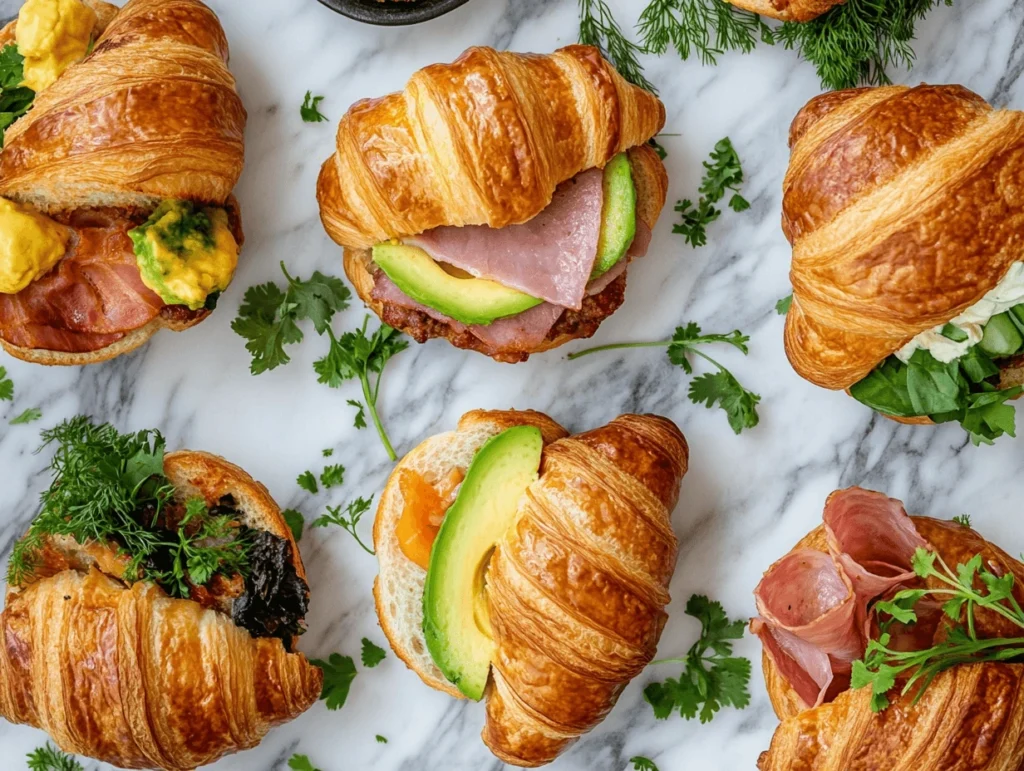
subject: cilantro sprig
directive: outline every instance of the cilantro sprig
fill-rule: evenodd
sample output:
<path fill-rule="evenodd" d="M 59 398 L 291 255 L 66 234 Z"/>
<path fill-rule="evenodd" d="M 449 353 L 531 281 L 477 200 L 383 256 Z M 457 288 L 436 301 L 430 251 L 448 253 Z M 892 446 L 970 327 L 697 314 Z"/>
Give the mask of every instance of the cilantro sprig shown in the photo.
<path fill-rule="evenodd" d="M 373 668 L 380 664 L 386 657 L 386 651 L 372 642 L 372 641 L 364 637 L 361 641 L 361 660 L 364 666 L 368 668 Z"/>
<path fill-rule="evenodd" d="M 688 355 L 694 354 L 706 360 L 717 368 L 717 372 L 707 373 L 696 378 L 691 382 L 688 396 L 696 404 L 705 404 L 709 409 L 717 405 L 726 412 L 730 426 L 737 435 L 745 429 L 755 427 L 760 420 L 755 407 L 760 401 L 761 396 L 744 388 L 729 370 L 701 350 L 698 346 L 716 343 L 728 344 L 747 354 L 749 337 L 736 330 L 728 334 L 701 334 L 701 328 L 693 321 L 682 327 L 677 327 L 671 340 L 659 341 L 608 344 L 579 351 L 569 355 L 570 360 L 601 351 L 647 347 L 666 347 L 669 360 L 690 375 L 693 371 Z"/>
<path fill-rule="evenodd" d="M 700 198 L 696 205 L 688 198 L 676 203 L 675 210 L 681 214 L 681 221 L 673 226 L 673 233 L 684 235 L 684 240 L 694 248 L 707 244 L 706 226 L 719 218 L 722 211 L 714 206 L 729 192 L 733 192 L 727 205 L 737 213 L 751 208 L 749 202 L 739 194 L 739 187 L 743 181 L 743 174 L 740 160 L 729 138 L 725 137 L 716 144 L 709 161 L 704 162 L 705 173 L 699 188 Z"/>
<path fill-rule="evenodd" d="M 9 401 L 13 400 L 14 394 L 14 382 L 9 377 L 5 368 L 0 366 L 0 401 Z"/>
<path fill-rule="evenodd" d="M 333 525 L 339 526 L 351 534 L 361 548 L 369 554 L 374 555 L 375 551 L 364 543 L 358 533 L 358 525 L 363 515 L 371 508 L 373 495 L 369 499 L 358 497 L 342 509 L 341 505 L 333 507 L 327 506 L 327 512 L 319 517 L 312 523 L 312 527 L 321 528 Z"/>
<path fill-rule="evenodd" d="M 29 771 L 84 771 L 83 767 L 74 757 L 63 752 L 48 743 L 44 746 L 38 748 L 29 753 L 26 760 Z"/>
<path fill-rule="evenodd" d="M 724 705 L 743 709 L 749 704 L 750 694 L 748 689 L 752 665 L 748 659 L 733 656 L 733 641 L 742 639 L 746 624 L 744 620 L 729 621 L 721 604 L 702 595 L 692 595 L 684 611 L 701 622 L 701 635 L 684 657 L 661 660 L 653 663 L 683 663 L 685 668 L 679 678 L 652 683 L 645 688 L 644 698 L 652 706 L 657 719 L 666 719 L 675 711 L 689 721 L 699 716 L 701 723 L 708 723 Z"/>
<path fill-rule="evenodd" d="M 324 122 L 328 120 L 326 116 L 319 112 L 319 106 L 325 97 L 321 95 L 313 96 L 311 92 L 307 91 L 304 98 L 303 103 L 300 107 L 300 115 L 303 121 L 313 123 Z"/>
<path fill-rule="evenodd" d="M 1012 572 L 999 576 L 989 570 L 981 554 L 952 570 L 937 553 L 918 547 L 912 560 L 913 571 L 918 578 L 929 582 L 929 587 L 900 590 L 890 600 L 874 603 L 880 619 L 880 636 L 869 641 L 864 659 L 853 663 L 852 688 L 871 687 L 871 709 L 876 712 L 886 709 L 894 692 L 904 697 L 912 693 L 915 705 L 932 682 L 940 673 L 958 665 L 995 661 L 1018 661 L 1024 659 L 1024 635 L 1010 638 L 978 638 L 974 614 L 980 608 L 997 614 L 1024 631 L 1024 613 L 1014 594 L 1015 578 Z M 928 649 L 913 651 L 898 651 L 888 647 L 892 641 L 890 629 L 894 622 L 909 625 L 917 623 L 918 616 L 914 608 L 925 596 L 944 600 L 942 610 L 951 627 L 943 639 Z"/>
<path fill-rule="evenodd" d="M 653 761 L 643 756 L 634 756 L 629 759 L 634 771 L 660 771 Z"/>
<path fill-rule="evenodd" d="M 309 662 L 323 670 L 324 680 L 320 699 L 325 700 L 325 706 L 331 711 L 339 709 L 345 704 L 353 681 L 357 673 L 354 661 L 350 656 L 346 656 L 336 653 L 332 653 L 327 660 L 321 660 L 311 659 Z"/>

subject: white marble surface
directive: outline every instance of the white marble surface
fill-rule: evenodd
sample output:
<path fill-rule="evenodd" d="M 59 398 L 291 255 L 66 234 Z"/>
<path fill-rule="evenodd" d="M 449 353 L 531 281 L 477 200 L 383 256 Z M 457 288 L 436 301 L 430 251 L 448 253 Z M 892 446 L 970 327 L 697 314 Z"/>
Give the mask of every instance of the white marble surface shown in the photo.
<path fill-rule="evenodd" d="M 726 214 L 709 229 L 709 246 L 695 251 L 670 232 L 670 210 L 659 224 L 650 254 L 631 268 L 626 303 L 599 331 L 596 342 L 661 338 L 691 318 L 710 330 L 740 328 L 752 336 L 750 357 L 722 350 L 722 357 L 742 381 L 762 395 L 760 426 L 736 437 L 721 413 L 692 405 L 686 397 L 689 379 L 657 349 L 567 361 L 563 350 L 505 366 L 435 341 L 402 354 L 387 369 L 380 405 L 396 449 L 407 451 L 424 436 L 451 428 L 464 411 L 478 407 L 542 409 L 574 430 L 590 429 L 625 411 L 661 412 L 679 423 L 692 445 L 691 466 L 673 522 L 682 544 L 661 656 L 685 653 L 698 629 L 681 611 L 692 592 L 708 592 L 737 617 L 753 613 L 752 590 L 763 570 L 818 521 L 825 494 L 839 486 L 863 484 L 905 499 L 910 510 L 945 517 L 969 511 L 977 527 L 1014 554 L 1024 548 L 1017 482 L 1023 439 L 975 449 L 957 426 L 902 427 L 877 417 L 844 395 L 818 389 L 796 377 L 785 360 L 775 301 L 788 293 L 788 249 L 779 227 L 781 182 L 787 162 L 786 134 L 792 115 L 820 88 L 811 66 L 782 49 L 761 49 L 748 56 L 726 55 L 716 68 L 667 56 L 647 64 L 668 108 L 667 147 L 671 202 L 695 193 L 702 161 L 720 137 L 730 135 L 743 161 L 750 212 Z M 341 275 L 340 252 L 320 228 L 313 191 L 318 165 L 333 149 L 334 123 L 352 101 L 399 88 L 413 69 L 454 57 L 472 43 L 544 52 L 575 40 L 577 4 L 571 0 L 475 0 L 441 20 L 406 29 L 376 29 L 345 20 L 311 0 L 213 0 L 231 41 L 233 70 L 249 113 L 246 169 L 238 188 L 248 236 L 236 280 L 209 321 L 185 334 L 163 333 L 134 355 L 88 369 L 42 369 L 0 356 L 17 385 L 16 400 L 0 406 L 0 543 L 4 557 L 35 511 L 47 458 L 34 455 L 39 429 L 82 411 L 126 429 L 160 427 L 173 447 L 203 448 L 226 456 L 266 483 L 279 502 L 315 517 L 325 505 L 377 492 L 391 466 L 374 433 L 351 426 L 355 383 L 337 391 L 317 384 L 311 366 L 323 345 L 310 331 L 287 367 L 254 378 L 248 372 L 248 355 L 229 327 L 246 286 L 279 277 L 279 259 L 304 276 L 316 269 Z M 293 751 L 305 752 L 322 771 L 499 769 L 478 738 L 484 709 L 430 691 L 392 655 L 377 669 L 360 671 L 344 709 L 329 713 L 320 703 L 296 721 L 271 733 L 259 748 L 215 764 L 222 771 L 282 770 Z M 755 666 L 752 704 L 744 711 L 724 710 L 711 724 L 655 719 L 641 692 L 646 682 L 679 674 L 672 665 L 648 670 L 627 689 L 610 718 L 552 766 L 559 771 L 626 768 L 630 755 L 651 756 L 662 771 L 752 769 L 776 724 Z M 1024 109 L 1024 2 L 977 0 L 935 10 L 920 28 L 917 69 L 897 80 L 962 83 L 998 104 Z M 358 658 L 360 637 L 383 643 L 369 594 L 377 565 L 343 531 L 308 531 L 301 544 L 314 594 L 302 650 L 319 657 L 338 651 Z M 321 467 L 326 446 L 349 468 L 345 487 L 313 498 L 295 486 L 296 474 Z M 25 753 L 46 739 L 36 730 L 2 724 L 0 734 L 3 768 L 19 769 Z M 327 96 L 322 106 L 331 123 L 301 123 L 298 108 L 306 89 Z M 34 405 L 45 413 L 39 424 L 9 427 L 7 419 Z M 614 1 L 622 21 L 636 18 L 644 0 Z M 361 321 L 364 309 L 352 306 L 337 327 Z M 760 646 L 747 638 L 739 652 L 757 660 Z M 16 11 L 17 0 L 3 0 L 0 10 Z"/>

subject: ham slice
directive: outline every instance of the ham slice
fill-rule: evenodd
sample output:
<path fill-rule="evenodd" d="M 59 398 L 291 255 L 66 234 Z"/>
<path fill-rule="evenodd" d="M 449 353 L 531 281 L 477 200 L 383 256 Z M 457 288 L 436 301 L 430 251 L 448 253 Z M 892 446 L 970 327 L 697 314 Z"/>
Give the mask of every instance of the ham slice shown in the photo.
<path fill-rule="evenodd" d="M 455 266 L 478 277 L 487 278 L 564 308 L 580 309 L 594 265 L 600 233 L 603 203 L 603 172 L 598 169 L 590 169 L 559 185 L 549 205 L 539 214 L 525 223 L 496 229 L 485 226 L 440 227 L 404 241 L 409 244 L 423 248 L 436 260 Z"/>
<path fill-rule="evenodd" d="M 52 270 L 15 295 L 0 294 L 0 337 L 12 345 L 65 352 L 86 352 L 100 349 L 122 338 L 125 334 L 146 324 L 158 315 L 164 306 L 163 301 L 142 283 L 132 244 L 126 233 L 134 224 L 126 218 L 94 214 L 89 221 L 70 224 L 74 231 L 67 254 Z"/>

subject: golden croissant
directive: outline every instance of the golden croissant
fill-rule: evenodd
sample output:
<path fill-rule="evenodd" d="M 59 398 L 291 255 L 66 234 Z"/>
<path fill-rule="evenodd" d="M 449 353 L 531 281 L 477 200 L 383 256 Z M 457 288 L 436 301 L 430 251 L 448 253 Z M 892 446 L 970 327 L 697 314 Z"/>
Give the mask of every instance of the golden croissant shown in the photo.
<path fill-rule="evenodd" d="M 464 415 L 455 431 L 429 438 L 398 463 L 381 496 L 373 533 L 380 570 L 374 588 L 378 617 L 394 651 L 428 685 L 457 697 L 486 698 L 485 744 L 505 763 L 532 768 L 551 761 L 610 713 L 622 690 L 652 659 L 665 622 L 669 583 L 675 568 L 678 544 L 669 522 L 689 460 L 686 441 L 672 422 L 656 416 L 624 415 L 602 428 L 572 437 L 549 417 L 535 412 L 474 411 Z"/>
<path fill-rule="evenodd" d="M 0 616 L 0 716 L 44 729 L 61 749 L 126 768 L 189 771 L 233 752 L 256 746 L 271 727 L 295 718 L 316 702 L 322 688 L 322 671 L 293 649 L 309 599 L 304 569 L 294 538 L 266 489 L 237 467 L 211 454 L 185 451 L 164 455 L 160 435 L 126 436 L 78 417 L 47 434 L 58 445 L 54 485 L 44 496 L 43 509 L 11 556 L 5 608 Z M 126 492 L 109 478 L 97 489 L 94 474 L 85 467 L 96 446 L 126 477 L 135 474 L 141 456 L 146 466 L 127 517 L 93 504 L 96 499 L 118 501 Z M 77 534 L 82 527 L 111 529 L 109 538 L 99 541 Z M 180 540 L 191 544 L 184 556 L 171 547 Z M 243 562 L 232 561 L 233 549 L 245 549 Z M 91 520 L 64 507 L 75 502 L 75 512 L 90 511 Z M 162 474 L 150 475 L 162 461 Z"/>
<path fill-rule="evenodd" d="M 594 47 L 575 45 L 545 56 L 471 48 L 451 64 L 434 64 L 414 73 L 403 91 L 352 105 L 338 125 L 335 153 L 323 164 L 316 189 L 322 221 L 329 235 L 345 249 L 345 269 L 363 300 L 386 322 L 421 342 L 436 336 L 504 361 L 519 361 L 578 337 L 589 337 L 622 302 L 629 260 L 645 254 L 667 192 L 667 176 L 659 157 L 647 143 L 664 125 L 665 109 L 657 97 L 625 81 Z"/>
<path fill-rule="evenodd" d="M 0 35 L 0 44 L 23 57 L 24 88 L 31 105 L 4 133 L 0 169 L 0 343 L 13 356 L 45 364 L 81 364 L 102 361 L 137 348 L 163 327 L 182 331 L 207 317 L 233 276 L 243 237 L 239 208 L 231 193 L 243 168 L 245 111 L 228 68 L 228 44 L 216 15 L 199 0 L 131 0 L 121 9 L 99 0 L 64 2 L 51 36 L 39 36 L 40 12 L 58 0 L 35 0 Z M 58 55 L 78 45 L 78 57 L 67 60 Z"/>
<path fill-rule="evenodd" d="M 925 587 L 947 590 L 947 584 L 917 578 L 913 564 L 918 549 L 935 554 L 953 571 L 973 560 L 995 577 L 1012 575 L 1015 602 L 1024 602 L 1024 565 L 961 523 L 907 515 L 901 503 L 876 492 L 853 488 L 833 493 L 825 504 L 825 524 L 808 535 L 787 555 L 769 569 L 755 593 L 759 615 L 752 625 L 764 644 L 764 676 L 773 707 L 782 722 L 758 764 L 759 771 L 787 771 L 798 768 L 810 771 L 951 771 L 968 767 L 977 771 L 1019 771 L 1024 761 L 1024 665 L 1016 663 L 962 663 L 940 672 L 933 680 L 910 687 L 907 672 L 897 679 L 888 707 L 873 711 L 871 686 L 851 688 L 852 667 L 864 656 L 868 638 L 878 640 L 882 631 L 877 600 L 893 598 L 898 590 Z M 915 622 L 887 626 L 890 650 L 924 651 L 948 638 L 954 624 L 966 623 L 962 614 L 955 623 L 942 609 L 949 594 L 917 600 Z M 1020 637 L 1020 627 L 980 606 L 974 614 L 975 631 L 979 640 Z M 975 577 L 976 588 L 985 585 Z"/>
<path fill-rule="evenodd" d="M 976 441 L 992 441 L 1006 426 L 979 425 L 979 409 L 1010 411 L 1003 403 L 1019 394 L 1024 333 L 1024 271 L 1019 242 L 1024 200 L 1017 192 L 1024 167 L 1024 112 L 992 109 L 982 98 L 958 85 L 850 89 L 816 97 L 795 117 L 790 134 L 792 154 L 783 189 L 783 230 L 793 246 L 791 274 L 794 298 L 786 319 L 785 348 L 792 366 L 804 378 L 826 388 L 843 390 L 885 415 L 907 423 L 959 420 Z"/>
<path fill-rule="evenodd" d="M 836 6 L 841 4 L 842 0 L 728 0 L 732 5 L 762 16 L 766 16 L 785 21 L 806 22 L 814 19 Z"/>

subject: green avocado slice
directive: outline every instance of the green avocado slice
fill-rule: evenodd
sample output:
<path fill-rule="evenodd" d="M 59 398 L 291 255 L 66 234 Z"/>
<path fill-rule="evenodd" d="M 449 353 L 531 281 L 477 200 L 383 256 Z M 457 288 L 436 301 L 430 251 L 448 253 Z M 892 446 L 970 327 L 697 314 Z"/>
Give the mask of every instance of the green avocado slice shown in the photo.
<path fill-rule="evenodd" d="M 444 675 L 468 698 L 478 700 L 483 697 L 495 648 L 491 633 L 485 590 L 485 572 L 495 546 L 516 520 L 519 500 L 529 485 L 537 479 L 543 445 L 541 433 L 535 426 L 516 426 L 494 436 L 478 451 L 468 469 L 455 501 L 446 514 L 432 548 L 423 599 L 425 641 L 432 658 Z"/>
<path fill-rule="evenodd" d="M 422 249 L 404 244 L 382 243 L 373 247 L 373 260 L 404 293 L 417 302 L 432 308 L 461 323 L 487 325 L 499 318 L 515 315 L 542 303 L 542 300 L 490 280 L 470 277 L 462 278 L 449 274 Z"/>
<path fill-rule="evenodd" d="M 633 241 L 636 231 L 636 192 L 629 161 L 626 153 L 619 153 L 605 167 L 603 174 L 604 201 L 602 211 L 602 222 L 597 254 L 591 278 L 596 278 L 605 273 L 620 261 Z"/>

